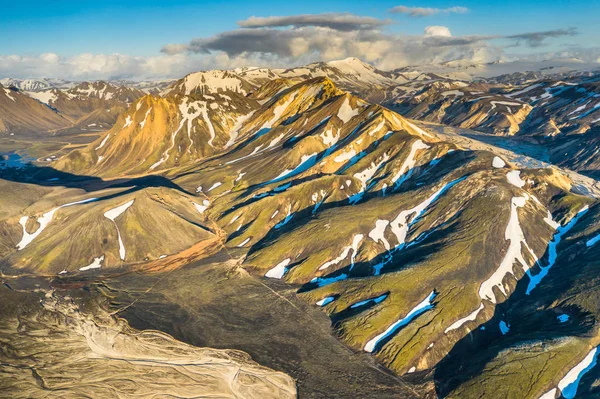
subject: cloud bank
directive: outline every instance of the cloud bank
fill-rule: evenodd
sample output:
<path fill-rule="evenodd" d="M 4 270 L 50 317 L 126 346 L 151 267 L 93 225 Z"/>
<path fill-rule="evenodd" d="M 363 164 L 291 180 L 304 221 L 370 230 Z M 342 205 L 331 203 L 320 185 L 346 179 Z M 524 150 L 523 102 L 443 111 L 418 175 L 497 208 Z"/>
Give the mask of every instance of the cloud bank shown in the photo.
<path fill-rule="evenodd" d="M 395 69 L 403 66 L 442 62 L 457 59 L 484 62 L 515 59 L 506 51 L 515 47 L 541 49 L 549 40 L 576 35 L 577 31 L 573 28 L 502 35 L 473 35 L 453 36 L 449 27 L 437 25 L 425 26 L 422 35 L 408 35 L 391 32 L 389 20 L 346 13 L 328 13 L 285 16 L 250 17 L 238 22 L 239 28 L 219 33 L 212 36 L 195 38 L 186 43 L 165 44 L 157 56 L 139 57 L 120 54 L 81 54 L 70 57 L 62 57 L 51 52 L 37 56 L 0 55 L 0 77 L 51 77 L 76 80 L 95 79 L 151 79 L 180 77 L 190 72 L 205 69 L 229 69 L 242 66 L 289 67 L 320 61 L 357 57 L 385 70 Z M 417 16 L 441 13 L 460 13 L 468 11 L 459 6 L 445 9 L 413 8 L 398 6 L 393 11 Z M 575 48 L 560 52 L 560 56 L 577 56 L 588 62 L 599 62 L 600 50 Z M 543 58 L 543 51 L 534 54 L 528 50 L 527 57 Z M 546 54 L 547 58 L 554 54 Z"/>

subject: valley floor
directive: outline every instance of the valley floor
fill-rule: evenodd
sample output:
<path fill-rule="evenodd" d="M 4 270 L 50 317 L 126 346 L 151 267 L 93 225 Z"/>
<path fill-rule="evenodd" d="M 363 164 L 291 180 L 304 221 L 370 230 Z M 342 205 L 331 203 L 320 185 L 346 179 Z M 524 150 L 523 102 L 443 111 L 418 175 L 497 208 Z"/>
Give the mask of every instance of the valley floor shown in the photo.
<path fill-rule="evenodd" d="M 433 130 L 441 139 L 452 142 L 464 148 L 472 150 L 487 150 L 504 157 L 512 163 L 521 168 L 544 168 L 552 166 L 549 160 L 549 156 L 547 150 L 544 146 L 531 143 L 525 143 L 521 140 L 516 140 L 510 137 L 504 136 L 496 136 L 468 129 L 453 127 L 432 123 L 412 121 L 423 128 Z M 600 198 L 600 183 L 595 179 L 565 168 L 561 168 L 577 186 L 576 188 L 580 194 L 596 198 Z"/>
<path fill-rule="evenodd" d="M 0 318 L 8 324 L 17 311 L 19 318 L 29 318 L 31 307 L 26 305 L 15 308 L 16 303 L 33 304 L 46 292 L 67 302 L 91 291 L 93 300 L 88 300 L 86 306 L 77 310 L 83 320 L 98 312 L 91 303 L 104 303 L 108 298 L 110 313 L 126 320 L 130 326 L 147 334 L 157 331 L 167 333 L 182 343 L 192 345 L 200 350 L 205 347 L 226 350 L 236 349 L 246 352 L 259 364 L 285 373 L 294 378 L 299 398 L 423 398 L 433 391 L 433 385 L 417 385 L 391 373 L 366 353 L 356 353 L 346 347 L 331 334 L 330 320 L 321 310 L 298 299 L 295 294 L 297 288 L 277 281 L 266 281 L 250 275 L 225 250 L 214 256 L 166 273 L 152 274 L 129 273 L 101 279 L 59 278 L 49 280 L 41 277 L 4 278 L 5 284 L 0 293 L 6 300 L 0 308 Z M 77 358 L 71 343 L 74 338 L 66 340 L 40 338 L 38 343 L 31 338 L 23 338 L 24 345 L 16 344 L 22 354 L 31 349 L 26 345 L 36 345 L 38 361 L 33 360 L 31 367 L 46 375 L 42 354 L 61 352 Z M 30 328 L 28 334 L 39 335 L 64 336 L 63 325 L 45 325 L 43 317 L 35 317 L 41 324 Z M 15 371 L 6 364 L 18 361 L 7 354 L 0 369 L 0 384 L 8 386 L 7 378 L 15 375 Z M 31 394 L 35 397 L 39 392 L 29 387 L 26 376 L 22 376 L 14 393 Z M 172 390 L 166 381 L 155 382 L 163 389 Z M 118 378 L 108 372 L 107 380 Z M 162 369 L 151 367 L 152 372 L 159 373 Z M 71 334 L 87 334 L 77 330 Z M 136 352 L 143 356 L 143 347 Z M 75 369 L 73 375 L 84 371 Z M 11 337 L 16 333 L 6 330 Z"/>
<path fill-rule="evenodd" d="M 165 275 L 127 275 L 102 281 L 99 289 L 113 298 L 111 305 L 117 313 L 137 329 L 155 329 L 169 333 L 183 342 L 202 347 L 238 349 L 248 353 L 260 364 L 286 373 L 296 379 L 299 398 L 424 398 L 433 387 L 417 386 L 401 377 L 396 376 L 377 363 L 373 357 L 363 352 L 356 353 L 343 345 L 331 332 L 329 317 L 318 308 L 301 301 L 296 295 L 297 288 L 281 282 L 257 278 L 248 274 L 227 252 L 223 251 L 213 257 L 183 267 Z"/>

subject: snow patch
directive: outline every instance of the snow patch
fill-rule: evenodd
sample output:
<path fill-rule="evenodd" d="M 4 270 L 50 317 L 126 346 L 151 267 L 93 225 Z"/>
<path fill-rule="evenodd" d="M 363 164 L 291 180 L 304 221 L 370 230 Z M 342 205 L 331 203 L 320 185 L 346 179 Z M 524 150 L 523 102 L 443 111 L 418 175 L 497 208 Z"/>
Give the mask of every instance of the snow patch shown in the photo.
<path fill-rule="evenodd" d="M 597 362 L 598 349 L 596 346 L 588 353 L 586 357 L 566 374 L 561 380 L 558 385 L 563 397 L 566 399 L 571 399 L 575 398 L 579 384 L 583 376 L 595 366 Z"/>
<path fill-rule="evenodd" d="M 572 229 L 581 217 L 587 212 L 589 208 L 588 206 L 584 206 L 565 226 L 559 226 L 556 228 L 556 232 L 552 239 L 548 245 L 548 264 L 544 267 L 540 265 L 540 271 L 537 275 L 533 276 L 530 270 L 526 271 L 530 280 L 526 292 L 527 296 L 537 286 L 548 273 L 549 271 L 555 263 L 557 256 L 557 248 L 563 236 Z"/>
<path fill-rule="evenodd" d="M 497 156 L 496 155 L 493 159 L 492 166 L 495 168 L 503 168 L 506 164 L 504 160 Z"/>
<path fill-rule="evenodd" d="M 522 254 L 523 247 L 527 248 L 537 262 L 537 257 L 535 256 L 525 240 L 524 234 L 520 226 L 517 209 L 524 206 L 527 200 L 527 197 L 513 197 L 511 201 L 511 211 L 509 221 L 505 231 L 505 239 L 510 241 L 509 247 L 498 269 L 485 281 L 481 285 L 479 291 L 479 295 L 481 299 L 486 299 L 497 304 L 497 299 L 492 288 L 497 287 L 506 296 L 506 291 L 503 284 L 504 277 L 508 274 L 514 275 L 513 268 L 514 263 L 518 261 L 526 273 L 530 269 Z"/>
<path fill-rule="evenodd" d="M 94 258 L 93 262 L 88 265 L 88 266 L 82 267 L 78 270 L 82 271 L 85 271 L 93 269 L 96 269 L 101 267 L 101 263 L 104 259 L 104 255 L 101 256 L 97 258 Z"/>
<path fill-rule="evenodd" d="M 119 229 L 115 221 L 116 218 L 122 214 L 134 203 L 134 198 L 126 203 L 110 210 L 105 212 L 104 216 L 112 221 L 116 228 L 117 229 L 119 246 L 119 254 L 121 260 L 125 260 L 126 252 L 120 233 Z"/>
<path fill-rule="evenodd" d="M 348 97 L 346 97 L 343 103 L 340 107 L 338 111 L 337 117 L 344 123 L 346 123 L 355 116 L 359 114 L 360 110 L 358 109 L 353 109 L 350 104 Z"/>
<path fill-rule="evenodd" d="M 252 238 L 248 238 L 246 239 L 238 245 L 236 246 L 238 247 L 242 247 L 246 245 L 250 240 Z"/>
<path fill-rule="evenodd" d="M 469 321 L 475 321 L 479 313 L 484 307 L 484 306 L 482 302 L 479 307 L 477 309 L 467 316 L 458 320 L 448 327 L 444 332 L 446 334 L 451 331 L 459 328 L 460 327 L 465 323 Z"/>
<path fill-rule="evenodd" d="M 353 238 L 351 245 L 344 247 L 340 255 L 334 259 L 325 263 L 320 266 L 318 270 L 323 270 L 328 268 L 333 265 L 339 264 L 342 261 L 347 258 L 351 251 L 353 252 L 351 259 L 351 266 L 355 265 L 354 264 L 354 260 L 358 250 L 358 247 L 364 237 L 362 234 L 356 234 Z"/>
<path fill-rule="evenodd" d="M 210 201 L 206 199 L 204 200 L 203 200 L 202 204 L 200 204 L 193 202 L 193 204 L 198 212 L 201 214 L 207 209 L 210 204 Z"/>
<path fill-rule="evenodd" d="M 288 258 L 282 261 L 266 273 L 265 276 L 269 278 L 280 279 L 286 274 L 287 270 L 287 266 L 290 264 L 291 260 L 292 259 Z"/>
<path fill-rule="evenodd" d="M 518 170 L 513 170 L 509 172 L 508 172 L 506 176 L 509 183 L 510 183 L 519 188 L 525 187 L 524 186 L 526 182 L 520 178 L 520 171 Z"/>
<path fill-rule="evenodd" d="M 416 163 L 415 156 L 417 151 L 427 149 L 431 147 L 426 144 L 420 139 L 413 142 L 410 152 L 402 165 L 400 169 L 392 179 L 392 183 L 396 185 L 396 187 L 400 186 L 401 184 L 409 178 L 412 173 L 412 170 Z"/>
<path fill-rule="evenodd" d="M 365 351 L 371 353 L 375 351 L 380 342 L 396 333 L 398 330 L 407 325 L 415 318 L 421 314 L 433 308 L 432 300 L 437 296 L 434 290 L 425 299 L 408 312 L 408 314 L 403 318 L 390 325 L 386 330 L 369 341 L 367 343 L 364 348 Z"/>
<path fill-rule="evenodd" d="M 24 216 L 20 218 L 19 223 L 22 226 L 23 234 L 21 241 L 17 245 L 17 250 L 22 250 L 36 238 L 48 225 L 52 221 L 54 213 L 62 208 L 71 206 L 79 204 L 83 204 L 91 202 L 98 200 L 98 198 L 92 198 L 74 202 L 65 204 L 53 209 L 50 211 L 43 214 L 37 221 L 40 224 L 36 231 L 30 234 L 26 230 L 26 224 L 29 218 L 28 216 Z"/>
<path fill-rule="evenodd" d="M 316 306 L 317 305 L 322 307 L 334 301 L 335 298 L 332 296 L 328 296 L 316 302 Z"/>

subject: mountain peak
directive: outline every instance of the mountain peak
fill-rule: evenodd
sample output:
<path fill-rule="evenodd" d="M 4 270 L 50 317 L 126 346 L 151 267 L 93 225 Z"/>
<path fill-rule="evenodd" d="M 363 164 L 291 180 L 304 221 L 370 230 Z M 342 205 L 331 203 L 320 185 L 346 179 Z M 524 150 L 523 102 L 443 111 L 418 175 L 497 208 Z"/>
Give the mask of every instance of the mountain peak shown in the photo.
<path fill-rule="evenodd" d="M 330 61 L 325 64 L 329 65 L 329 66 L 337 68 L 346 73 L 350 73 L 355 72 L 362 71 L 366 70 L 371 71 L 375 69 L 373 66 L 355 57 L 349 57 L 345 59 Z"/>
<path fill-rule="evenodd" d="M 189 74 L 165 91 L 164 94 L 169 94 L 175 92 L 183 92 L 186 96 L 197 90 L 207 93 L 213 93 L 230 91 L 245 94 L 248 92 L 252 85 L 233 71 L 221 70 L 212 70 L 208 71 L 200 71 Z"/>

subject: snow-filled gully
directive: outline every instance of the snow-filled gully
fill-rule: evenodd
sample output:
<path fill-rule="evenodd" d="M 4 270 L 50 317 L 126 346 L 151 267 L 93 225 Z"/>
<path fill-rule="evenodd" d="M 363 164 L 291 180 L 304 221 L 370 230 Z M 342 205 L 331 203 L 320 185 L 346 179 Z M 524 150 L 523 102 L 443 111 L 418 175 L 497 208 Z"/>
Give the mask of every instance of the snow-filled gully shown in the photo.
<path fill-rule="evenodd" d="M 133 199 L 126 203 L 110 210 L 105 212 L 104 216 L 112 221 L 116 228 L 117 229 L 119 246 L 119 254 L 121 260 L 125 260 L 126 252 L 120 233 L 118 226 L 115 221 L 115 219 L 126 211 L 134 203 Z"/>
<path fill-rule="evenodd" d="M 430 206 L 449 189 L 466 178 L 462 177 L 446 184 L 422 202 L 411 209 L 400 212 L 396 218 L 392 221 L 382 220 L 378 220 L 374 229 L 369 233 L 369 237 L 377 242 L 381 241 L 389 254 L 378 264 L 374 266 L 374 275 L 379 275 L 383 267 L 391 261 L 393 252 L 401 250 L 405 247 L 407 234 L 411 226 L 415 224 L 427 209 Z M 396 238 L 397 243 L 393 248 L 384 237 L 385 231 L 389 227 Z"/>
<path fill-rule="evenodd" d="M 418 316 L 434 307 L 433 300 L 436 296 L 435 291 L 432 291 L 426 298 L 414 307 L 402 318 L 392 324 L 382 333 L 373 338 L 364 346 L 364 350 L 371 353 L 377 350 L 379 345 L 385 340 L 397 333 L 402 328 L 409 324 L 414 319 Z"/>

